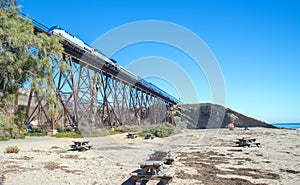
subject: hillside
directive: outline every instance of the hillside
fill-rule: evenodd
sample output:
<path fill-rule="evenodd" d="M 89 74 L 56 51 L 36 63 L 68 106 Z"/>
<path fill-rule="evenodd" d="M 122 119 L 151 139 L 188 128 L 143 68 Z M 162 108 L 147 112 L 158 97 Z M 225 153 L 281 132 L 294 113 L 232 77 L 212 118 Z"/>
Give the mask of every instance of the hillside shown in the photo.
<path fill-rule="evenodd" d="M 247 116 L 225 107 L 218 105 L 207 103 L 202 103 L 198 104 L 185 104 L 177 106 L 175 116 L 174 118 L 177 125 L 180 125 L 189 128 L 224 128 L 228 126 L 232 121 L 231 117 L 235 117 L 234 124 L 235 127 L 257 127 L 276 128 L 275 126 L 268 124 L 264 122 Z"/>

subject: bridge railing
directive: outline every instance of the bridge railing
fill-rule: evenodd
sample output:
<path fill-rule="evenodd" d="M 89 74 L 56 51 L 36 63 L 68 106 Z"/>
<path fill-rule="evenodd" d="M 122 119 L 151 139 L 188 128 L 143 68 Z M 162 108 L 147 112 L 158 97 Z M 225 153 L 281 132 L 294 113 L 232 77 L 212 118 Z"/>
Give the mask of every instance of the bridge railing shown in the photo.
<path fill-rule="evenodd" d="M 42 31 L 46 33 L 48 32 L 49 28 L 46 26 L 40 23 L 29 16 L 21 12 L 18 12 L 18 15 L 22 18 L 26 20 L 27 20 L 37 28 Z"/>

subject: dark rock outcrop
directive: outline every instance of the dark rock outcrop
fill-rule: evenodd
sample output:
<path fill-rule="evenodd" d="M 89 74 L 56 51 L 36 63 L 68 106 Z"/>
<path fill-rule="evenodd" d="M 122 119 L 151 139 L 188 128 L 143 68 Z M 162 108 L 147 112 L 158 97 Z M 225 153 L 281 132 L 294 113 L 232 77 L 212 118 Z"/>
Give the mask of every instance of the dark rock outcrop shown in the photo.
<path fill-rule="evenodd" d="M 234 127 L 257 127 L 278 128 L 274 126 L 259 120 L 249 117 L 237 112 L 225 107 L 219 105 L 207 103 L 201 103 L 199 104 L 189 104 L 177 105 L 176 109 L 177 111 L 175 115 L 175 120 L 177 124 L 184 125 L 188 128 L 223 128 L 227 127 L 230 123 L 234 122 Z M 232 119 L 233 116 L 236 119 Z"/>

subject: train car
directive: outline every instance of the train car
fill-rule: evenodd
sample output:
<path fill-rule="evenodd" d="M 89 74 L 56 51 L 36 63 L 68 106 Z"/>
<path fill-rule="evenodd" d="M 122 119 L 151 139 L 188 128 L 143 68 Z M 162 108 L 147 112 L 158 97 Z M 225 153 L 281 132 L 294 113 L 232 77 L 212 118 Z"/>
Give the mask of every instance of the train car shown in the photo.
<path fill-rule="evenodd" d="M 95 56 L 95 58 L 99 60 L 99 59 L 105 62 L 104 66 L 105 65 L 108 68 L 117 71 L 119 70 L 119 65 L 114 61 L 113 61 L 107 57 L 98 50 L 91 47 L 78 38 L 74 36 L 58 26 L 53 26 L 53 27 L 49 29 L 48 33 L 62 36 L 64 39 L 74 45 L 75 45 L 81 49 L 90 53 Z"/>
<path fill-rule="evenodd" d="M 97 49 L 93 49 L 92 53 L 100 59 L 105 62 L 105 66 L 108 68 L 118 71 L 119 71 L 119 67 L 120 68 L 118 64 L 107 57 L 98 50 Z"/>
<path fill-rule="evenodd" d="M 120 71 L 128 76 L 133 79 L 137 81 L 141 80 L 140 79 L 139 77 L 131 72 L 125 68 L 121 66 L 120 67 Z"/>
<path fill-rule="evenodd" d="M 173 101 L 177 103 L 179 103 L 179 100 L 178 100 L 166 92 L 150 82 L 145 81 L 147 80 L 142 80 L 142 84 L 143 83 L 154 90 L 155 91 L 167 98 L 169 100 Z"/>
<path fill-rule="evenodd" d="M 78 38 L 69 33 L 60 27 L 58 26 L 53 26 L 53 27 L 49 29 L 48 33 L 51 34 L 59 35 L 63 37 L 66 40 L 78 46 L 82 49 L 90 52 L 91 53 L 92 53 L 94 49 L 93 48 L 89 46 L 81 40 Z"/>

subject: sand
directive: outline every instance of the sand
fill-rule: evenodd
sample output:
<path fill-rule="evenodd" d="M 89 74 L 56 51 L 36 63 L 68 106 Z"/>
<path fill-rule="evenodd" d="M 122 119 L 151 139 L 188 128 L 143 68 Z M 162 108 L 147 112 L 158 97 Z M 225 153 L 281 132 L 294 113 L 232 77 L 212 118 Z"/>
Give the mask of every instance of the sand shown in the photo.
<path fill-rule="evenodd" d="M 140 168 L 138 163 L 148 159 L 150 154 L 159 149 L 169 149 L 178 156 L 173 164 L 164 166 L 165 171 L 175 171 L 175 176 L 170 184 L 267 184 L 300 184 L 300 130 L 253 128 L 249 130 L 237 129 L 232 131 L 225 129 L 187 130 L 168 138 L 156 138 L 152 140 L 145 140 L 141 138 L 127 139 L 125 134 L 121 134 L 88 139 L 93 146 L 91 150 L 83 152 L 69 151 L 72 141 L 81 139 L 42 137 L 27 137 L 23 140 L 0 141 L 0 184 L 10 185 L 27 184 L 99 184 L 103 185 L 120 184 L 128 185 L 135 184 L 129 174 Z M 262 147 L 234 147 L 234 140 L 243 137 L 255 137 Z M 7 146 L 18 146 L 21 150 L 16 154 L 10 154 L 4 153 Z M 147 185 L 158 184 L 157 180 L 150 180 Z"/>

